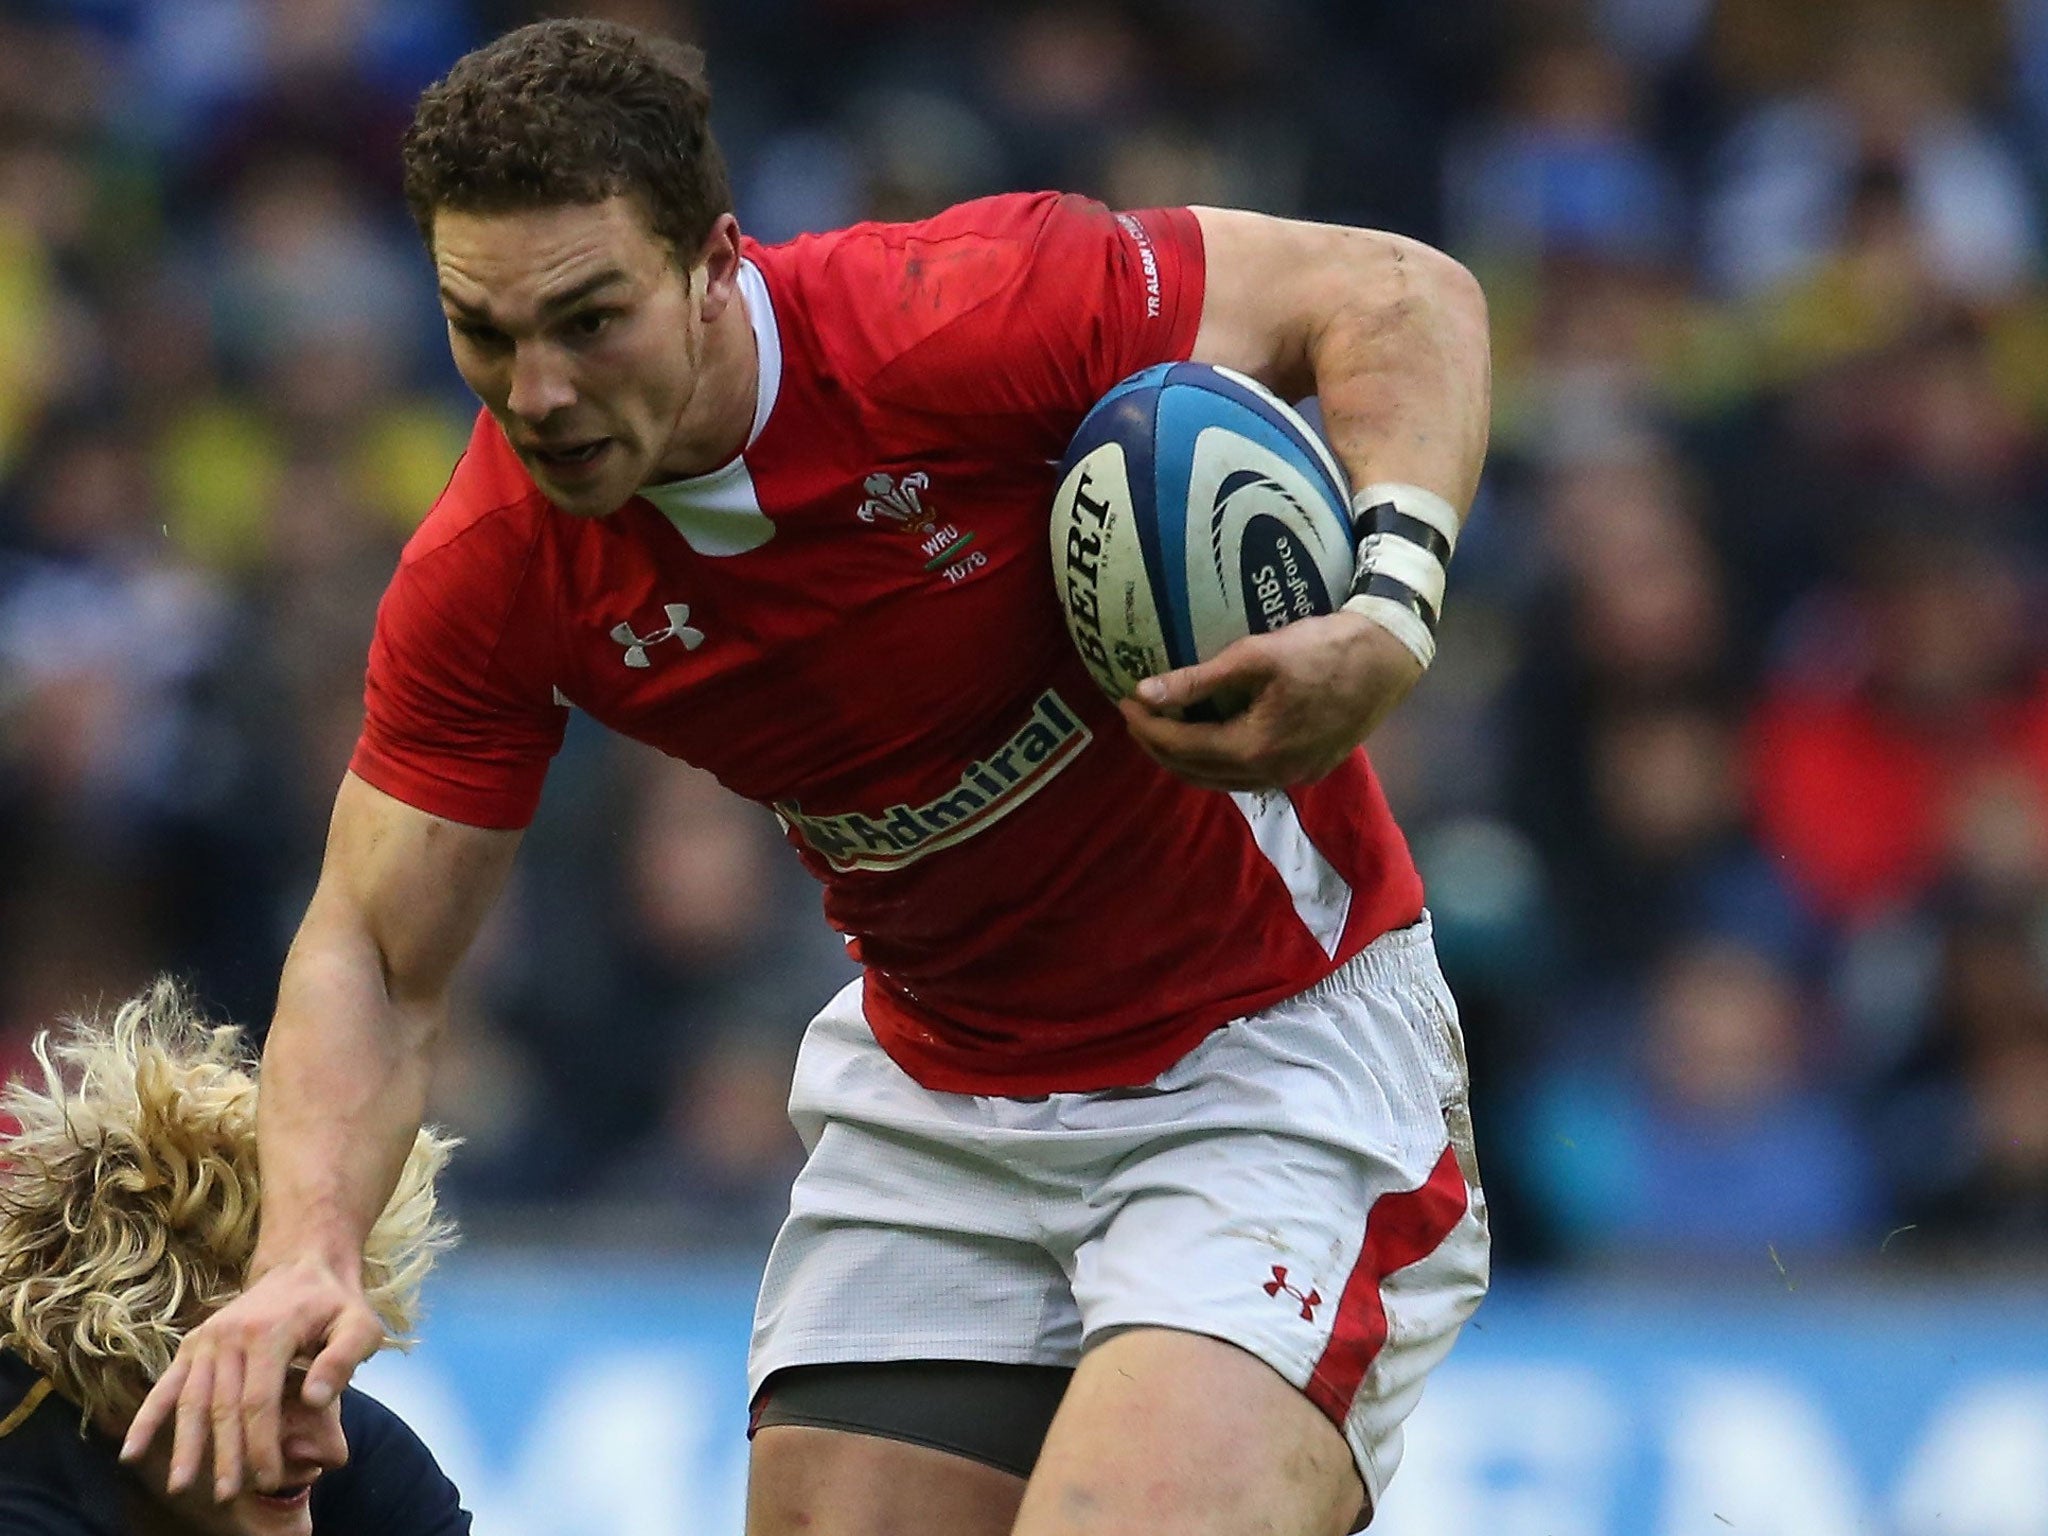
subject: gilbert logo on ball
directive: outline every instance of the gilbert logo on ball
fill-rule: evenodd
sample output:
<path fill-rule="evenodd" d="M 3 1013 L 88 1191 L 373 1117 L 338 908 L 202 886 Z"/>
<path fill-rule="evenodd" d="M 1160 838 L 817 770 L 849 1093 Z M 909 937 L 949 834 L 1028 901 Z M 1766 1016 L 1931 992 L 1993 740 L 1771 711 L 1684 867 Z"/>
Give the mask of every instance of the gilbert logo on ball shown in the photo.
<path fill-rule="evenodd" d="M 1148 368 L 1117 385 L 1085 416 L 1062 461 L 1050 528 L 1056 586 L 1070 634 L 1093 678 L 1112 698 L 1123 698 L 1142 678 L 1211 658 L 1234 640 L 1335 610 L 1352 578 L 1356 554 L 1345 476 L 1325 445 L 1298 412 L 1243 374 L 1201 364 L 1177 363 Z"/>

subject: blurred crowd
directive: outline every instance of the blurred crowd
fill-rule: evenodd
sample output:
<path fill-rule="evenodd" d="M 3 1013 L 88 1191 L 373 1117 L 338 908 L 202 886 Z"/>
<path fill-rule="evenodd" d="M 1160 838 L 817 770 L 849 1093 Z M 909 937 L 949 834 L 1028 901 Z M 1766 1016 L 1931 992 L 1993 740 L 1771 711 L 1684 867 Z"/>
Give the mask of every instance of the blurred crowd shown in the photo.
<path fill-rule="evenodd" d="M 1443 244 L 1483 276 L 1493 303 L 1498 418 L 1489 479 L 1458 558 L 1437 667 L 1373 748 L 1429 884 L 1446 964 L 1465 1010 L 1502 1258 L 1511 1262 L 1903 1263 L 2048 1252 L 2048 284 L 2048 0 L 591 0 L 585 9 L 704 42 L 744 228 L 765 240 L 869 217 L 904 218 L 1003 188 L 1064 186 L 1128 207 L 1202 201 L 1396 229 Z M 219 1010 L 261 1027 L 357 725 L 367 631 L 399 545 L 441 487 L 475 410 L 447 362 L 427 267 L 397 198 L 395 146 L 416 93 L 468 46 L 535 13 L 507 0 L 0 0 L 0 1068 L 17 1063 L 35 1026 L 171 968 Z M 446 1038 L 432 1114 L 466 1138 L 449 1180 L 471 1222 L 570 1212 L 613 1233 L 758 1247 L 773 1229 L 798 1152 L 781 1112 L 795 1038 L 848 965 L 766 811 L 578 720 Z"/>

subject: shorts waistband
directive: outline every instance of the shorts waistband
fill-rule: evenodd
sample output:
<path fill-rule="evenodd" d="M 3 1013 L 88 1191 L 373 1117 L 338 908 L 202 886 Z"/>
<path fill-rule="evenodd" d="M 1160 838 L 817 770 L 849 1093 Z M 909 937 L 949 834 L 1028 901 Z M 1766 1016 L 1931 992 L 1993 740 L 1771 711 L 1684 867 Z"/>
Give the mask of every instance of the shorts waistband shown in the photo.
<path fill-rule="evenodd" d="M 1312 1000 L 1353 992 L 1367 984 L 1400 982 L 1408 974 L 1415 951 L 1429 949 L 1433 938 L 1433 922 L 1426 909 L 1415 923 L 1382 935 L 1299 996 Z"/>

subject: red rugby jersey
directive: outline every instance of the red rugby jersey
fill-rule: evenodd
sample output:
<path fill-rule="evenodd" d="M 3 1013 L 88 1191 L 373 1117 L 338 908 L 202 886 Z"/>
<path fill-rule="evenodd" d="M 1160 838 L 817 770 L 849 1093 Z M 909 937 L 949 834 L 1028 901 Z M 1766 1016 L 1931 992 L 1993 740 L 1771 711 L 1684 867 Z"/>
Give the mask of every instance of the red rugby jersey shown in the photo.
<path fill-rule="evenodd" d="M 1310 986 L 1377 935 L 1420 916 L 1421 884 L 1362 750 L 1323 782 L 1287 793 L 1223 795 L 1182 784 L 1140 752 L 1073 652 L 1056 600 L 1047 524 L 1056 462 L 1086 409 L 1125 375 L 1190 352 L 1203 300 L 1201 232 L 1185 209 L 1118 215 L 1080 197 L 1015 195 L 972 202 L 917 225 L 868 225 L 743 252 L 742 289 L 763 362 L 754 428 L 741 456 L 717 472 L 649 491 L 606 519 L 573 519 L 547 503 L 486 413 L 449 487 L 410 543 L 379 611 L 355 773 L 410 805 L 462 823 L 510 829 L 531 819 L 570 704 L 624 733 L 709 770 L 735 792 L 774 808 L 864 968 L 868 1018 L 892 1057 L 935 1090 L 1028 1094 L 1147 1082 L 1222 1023 Z"/>

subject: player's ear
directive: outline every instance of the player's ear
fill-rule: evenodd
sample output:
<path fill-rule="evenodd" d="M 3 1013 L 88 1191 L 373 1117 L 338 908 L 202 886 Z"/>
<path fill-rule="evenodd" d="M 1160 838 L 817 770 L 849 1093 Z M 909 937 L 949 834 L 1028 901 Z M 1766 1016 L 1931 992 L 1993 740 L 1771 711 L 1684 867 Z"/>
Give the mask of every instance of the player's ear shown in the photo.
<path fill-rule="evenodd" d="M 736 289 L 740 268 L 740 233 L 736 218 L 728 212 L 720 216 L 698 252 L 688 279 L 691 286 L 691 301 L 693 308 L 701 302 L 703 317 L 707 322 L 715 318 L 729 304 Z"/>

